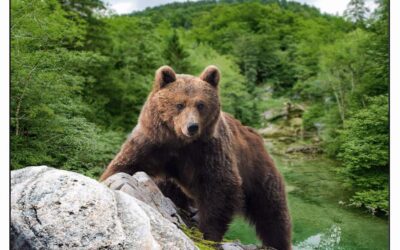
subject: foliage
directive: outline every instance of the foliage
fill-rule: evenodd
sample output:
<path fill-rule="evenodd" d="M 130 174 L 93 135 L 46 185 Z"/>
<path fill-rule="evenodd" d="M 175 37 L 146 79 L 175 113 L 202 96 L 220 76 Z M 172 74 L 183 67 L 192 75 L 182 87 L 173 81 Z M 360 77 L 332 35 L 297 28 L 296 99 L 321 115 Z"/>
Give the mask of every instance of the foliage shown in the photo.
<path fill-rule="evenodd" d="M 94 111 L 89 117 L 90 120 L 108 128 L 126 133 L 131 130 L 136 123 L 142 106 L 151 88 L 155 70 L 166 62 L 162 56 L 162 48 L 157 45 L 162 42 L 161 38 L 153 31 L 155 27 L 147 18 L 137 19 L 126 17 L 113 17 L 105 19 L 108 29 L 104 30 L 112 39 L 108 47 L 103 53 L 107 59 L 106 64 L 90 65 L 92 70 L 87 73 L 94 79 L 85 86 L 84 98 Z M 88 64 L 84 67 L 90 68 Z"/>
<path fill-rule="evenodd" d="M 100 17 L 101 13 L 105 11 L 105 6 L 101 0 L 83 0 L 77 1 L 59 0 L 62 9 L 65 10 L 65 15 L 68 19 L 73 21 L 78 28 L 82 31 L 84 37 L 80 46 L 74 47 L 86 50 L 93 50 L 98 51 L 105 48 L 108 44 L 110 40 L 106 33 L 103 32 L 106 26 L 105 22 Z"/>
<path fill-rule="evenodd" d="M 388 136 L 389 130 L 388 115 L 388 98 L 384 95 L 371 98 L 367 107 L 359 110 L 348 120 L 345 123 L 344 129 L 340 132 L 341 138 L 340 152 L 338 156 L 342 161 L 344 166 L 343 172 L 350 178 L 352 185 L 360 191 L 355 194 L 351 203 L 364 206 L 373 211 L 380 210 L 387 214 L 388 212 L 388 189 L 389 161 L 388 152 L 389 140 Z"/>
<path fill-rule="evenodd" d="M 309 131 L 318 130 L 322 124 L 322 120 L 320 118 L 324 115 L 325 111 L 323 106 L 319 105 L 313 105 L 307 109 L 303 115 L 303 125 L 305 130 Z"/>
<path fill-rule="evenodd" d="M 318 75 L 310 77 L 307 81 L 297 82 L 294 89 L 299 91 L 302 99 L 313 102 L 312 108 L 305 113 L 305 129 L 313 130 L 311 123 L 318 122 L 322 124 L 322 136 L 325 140 L 325 151 L 342 161 L 343 167 L 342 172 L 345 179 L 355 190 L 354 196 L 350 199 L 350 203 L 359 207 L 364 207 L 373 213 L 388 212 L 388 146 L 389 141 L 387 92 L 388 88 L 388 40 L 387 1 L 381 1 L 381 5 L 377 11 L 369 29 L 363 28 L 356 24 L 357 28 L 334 41 L 321 47 Z"/>
<path fill-rule="evenodd" d="M 357 207 L 363 207 L 367 209 L 370 213 L 375 215 L 376 214 L 382 211 L 385 215 L 389 216 L 389 202 L 388 204 L 389 196 L 389 192 L 387 188 L 385 188 L 381 190 L 372 190 L 356 192 L 354 196 L 350 200 L 350 205 Z"/>
<path fill-rule="evenodd" d="M 44 164 L 69 169 L 74 169 L 93 176 L 94 168 L 98 168 L 96 175 L 111 158 L 114 153 L 119 136 L 110 132 L 106 132 L 87 120 L 85 114 L 89 112 L 89 106 L 82 100 L 82 94 L 87 78 L 76 65 L 86 65 L 90 62 L 102 62 L 104 57 L 93 52 L 85 51 L 68 50 L 67 47 L 75 47 L 83 38 L 79 28 L 70 19 L 66 18 L 66 14 L 57 1 L 35 1 L 13 0 L 12 5 L 12 23 L 11 34 L 12 40 L 11 83 L 11 168 L 15 169 L 27 166 Z M 114 140 L 110 142 L 111 134 Z M 28 19 L 27 15 L 33 18 Z"/>
<path fill-rule="evenodd" d="M 360 26 L 364 25 L 367 18 L 368 12 L 369 14 L 369 10 L 365 5 L 365 1 L 363 0 L 350 0 L 349 4 L 348 2 L 347 8 L 344 13 L 345 17 L 354 22 L 358 25 Z"/>
<path fill-rule="evenodd" d="M 305 132 L 316 133 L 323 139 L 325 152 L 343 163 L 342 176 L 353 188 L 353 196 L 350 201 L 353 205 L 366 207 L 372 212 L 387 212 L 388 159 L 387 98 L 389 75 L 388 0 L 379 0 L 377 10 L 369 17 L 363 1 L 352 0 L 347 8 L 347 18 L 323 14 L 317 9 L 297 2 L 272 0 L 224 1 L 207 0 L 192 2 L 173 3 L 122 16 L 108 15 L 101 0 L 78 0 L 74 1 L 56 0 L 11 0 L 11 168 L 15 169 L 30 165 L 46 164 L 80 172 L 96 178 L 118 149 L 124 138 L 136 124 L 140 110 L 152 85 L 155 70 L 162 65 L 169 64 L 179 73 L 198 74 L 209 64 L 217 65 L 222 73 L 220 92 L 223 110 L 232 114 L 247 126 L 260 127 L 266 122 L 261 119 L 262 113 L 287 101 L 304 104 L 307 109 L 303 115 Z"/>
<path fill-rule="evenodd" d="M 330 45 L 326 45 L 323 49 L 322 55 L 320 61 L 320 70 L 319 78 L 326 89 L 333 94 L 342 122 L 344 122 L 348 113 L 349 105 L 362 105 L 364 96 L 360 89 L 363 83 L 362 79 L 363 73 L 369 62 L 365 57 L 365 45 L 370 38 L 366 32 L 358 29 L 348 34 L 343 38 Z"/>
<path fill-rule="evenodd" d="M 316 74 L 318 46 L 324 42 L 331 41 L 348 28 L 350 24 L 333 17 L 325 17 L 315 13 L 314 9 L 303 6 L 293 2 L 287 3 L 287 8 L 283 8 L 272 1 L 266 5 L 256 1 L 246 1 L 240 4 L 220 4 L 206 13 L 194 19 L 192 26 L 193 36 L 197 42 L 207 42 L 219 52 L 223 54 L 234 54 L 242 74 L 246 76 L 248 84 L 260 84 L 269 83 L 277 94 L 281 95 L 290 90 L 301 75 L 303 79 L 305 74 Z"/>
<path fill-rule="evenodd" d="M 177 73 L 183 73 L 190 72 L 191 70 L 191 65 L 190 60 L 187 59 L 189 55 L 181 44 L 179 38 L 178 34 L 175 29 L 171 37 L 167 40 L 167 44 L 165 50 L 163 51 L 163 55 L 166 60 L 167 60 L 167 64 L 173 68 Z"/>

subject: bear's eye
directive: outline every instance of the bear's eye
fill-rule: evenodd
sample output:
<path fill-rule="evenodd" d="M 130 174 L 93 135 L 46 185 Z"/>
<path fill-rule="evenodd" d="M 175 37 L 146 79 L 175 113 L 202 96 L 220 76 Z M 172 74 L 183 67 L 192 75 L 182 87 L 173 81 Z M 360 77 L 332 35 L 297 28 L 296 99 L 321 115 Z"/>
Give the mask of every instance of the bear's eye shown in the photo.
<path fill-rule="evenodd" d="M 182 110 L 184 108 L 184 104 L 180 103 L 176 105 L 176 106 L 178 110 Z"/>
<path fill-rule="evenodd" d="M 202 103 L 198 103 L 197 106 L 198 111 L 199 110 L 203 110 L 204 108 L 204 104 Z"/>

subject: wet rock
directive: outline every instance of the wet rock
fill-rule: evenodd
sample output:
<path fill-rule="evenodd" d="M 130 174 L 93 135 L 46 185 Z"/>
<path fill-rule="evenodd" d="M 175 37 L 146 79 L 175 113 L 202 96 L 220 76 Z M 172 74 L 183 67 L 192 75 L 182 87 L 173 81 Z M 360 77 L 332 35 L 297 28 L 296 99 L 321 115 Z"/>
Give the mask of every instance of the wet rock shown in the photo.
<path fill-rule="evenodd" d="M 294 135 L 290 128 L 282 126 L 270 125 L 268 127 L 264 128 L 258 130 L 258 133 L 264 137 L 269 138 L 289 137 L 291 137 Z"/>
<path fill-rule="evenodd" d="M 152 249 L 197 249 L 193 242 L 171 222 L 163 217 L 157 210 L 141 201 L 119 190 L 114 191 L 92 179 L 76 173 L 40 166 L 42 167 L 31 167 L 11 172 L 11 249 Z"/>
<path fill-rule="evenodd" d="M 269 122 L 277 122 L 283 120 L 290 120 L 297 117 L 302 117 L 303 114 L 305 110 L 304 106 L 303 106 L 299 104 L 293 104 L 289 102 L 286 102 L 282 107 L 278 108 L 270 109 L 266 111 L 262 114 L 264 119 Z"/>
<path fill-rule="evenodd" d="M 297 153 L 312 154 L 316 154 L 323 153 L 322 147 L 321 149 L 318 145 L 305 145 L 303 146 L 297 146 L 291 147 L 286 150 L 286 153 L 290 154 L 291 153 Z"/>
<path fill-rule="evenodd" d="M 277 139 L 279 140 L 277 141 L 285 143 L 286 144 L 294 143 L 296 140 L 296 138 L 292 137 L 281 137 Z"/>
<path fill-rule="evenodd" d="M 286 114 L 285 114 L 284 110 L 280 109 L 270 109 L 272 110 L 265 111 L 263 114 L 263 116 L 266 121 L 272 122 L 279 119 L 284 118 L 285 118 Z"/>
<path fill-rule="evenodd" d="M 298 117 L 296 117 L 289 120 L 290 127 L 295 128 L 301 128 L 303 124 L 303 119 Z"/>
<path fill-rule="evenodd" d="M 299 104 L 293 104 L 290 102 L 286 102 L 285 105 L 284 112 L 286 115 L 287 120 L 289 120 L 296 117 L 302 117 L 303 114 L 305 110 L 304 106 Z"/>

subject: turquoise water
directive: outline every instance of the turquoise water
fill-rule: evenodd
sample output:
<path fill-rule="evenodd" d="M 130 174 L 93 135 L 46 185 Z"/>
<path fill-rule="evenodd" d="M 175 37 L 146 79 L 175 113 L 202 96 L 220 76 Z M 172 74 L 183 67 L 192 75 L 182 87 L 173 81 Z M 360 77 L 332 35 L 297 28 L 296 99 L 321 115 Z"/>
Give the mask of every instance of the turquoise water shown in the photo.
<path fill-rule="evenodd" d="M 360 210 L 343 205 L 348 198 L 349 190 L 345 189 L 336 171 L 338 167 L 338 163 L 320 155 L 312 157 L 301 155 L 289 155 L 272 153 L 275 163 L 285 178 L 291 217 L 293 225 L 293 241 L 294 249 L 336 249 L 351 250 L 366 249 L 377 250 L 389 248 L 388 224 L 387 219 L 375 217 Z M 239 239 L 245 243 L 259 243 L 254 231 L 241 217 L 235 219 L 225 237 L 230 240 Z M 266 145 L 271 153 L 273 147 L 281 147 L 281 144 L 277 145 L 270 142 Z"/>

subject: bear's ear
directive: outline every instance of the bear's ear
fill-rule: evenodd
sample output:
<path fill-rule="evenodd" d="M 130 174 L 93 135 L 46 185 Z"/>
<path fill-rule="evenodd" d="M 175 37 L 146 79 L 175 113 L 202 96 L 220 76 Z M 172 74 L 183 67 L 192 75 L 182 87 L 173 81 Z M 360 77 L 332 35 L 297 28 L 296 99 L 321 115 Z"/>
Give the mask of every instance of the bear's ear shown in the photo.
<path fill-rule="evenodd" d="M 160 89 L 173 82 L 176 81 L 176 75 L 174 71 L 171 67 L 167 66 L 162 66 L 156 71 L 155 78 L 155 86 L 153 86 L 157 89 Z"/>
<path fill-rule="evenodd" d="M 202 73 L 201 72 L 200 79 L 207 82 L 212 85 L 212 86 L 217 87 L 220 79 L 220 73 L 217 67 L 213 65 L 209 65 Z"/>

